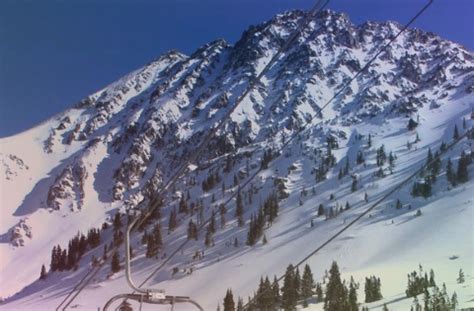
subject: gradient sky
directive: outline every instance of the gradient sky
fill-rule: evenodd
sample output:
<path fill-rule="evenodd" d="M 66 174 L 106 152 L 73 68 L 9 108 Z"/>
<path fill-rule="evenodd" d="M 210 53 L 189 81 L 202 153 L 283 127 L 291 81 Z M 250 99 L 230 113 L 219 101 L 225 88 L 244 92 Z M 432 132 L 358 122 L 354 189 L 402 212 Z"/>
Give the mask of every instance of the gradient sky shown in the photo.
<path fill-rule="evenodd" d="M 316 1 L 302 0 L 79 0 L 0 0 L 0 137 L 9 136 L 32 127 L 55 114 L 69 107 L 86 96 L 155 58 L 165 51 L 173 48 L 189 54 L 202 44 L 218 38 L 223 38 L 233 44 L 248 26 L 262 22 L 281 12 L 291 9 L 309 9 Z M 415 23 L 416 27 L 436 33 L 447 39 L 461 43 L 470 50 L 474 51 L 474 0 L 435 0 L 434 5 Z M 348 13 L 354 23 L 359 24 L 367 20 L 395 20 L 401 23 L 407 22 L 428 0 L 332 0 L 327 8 Z"/>

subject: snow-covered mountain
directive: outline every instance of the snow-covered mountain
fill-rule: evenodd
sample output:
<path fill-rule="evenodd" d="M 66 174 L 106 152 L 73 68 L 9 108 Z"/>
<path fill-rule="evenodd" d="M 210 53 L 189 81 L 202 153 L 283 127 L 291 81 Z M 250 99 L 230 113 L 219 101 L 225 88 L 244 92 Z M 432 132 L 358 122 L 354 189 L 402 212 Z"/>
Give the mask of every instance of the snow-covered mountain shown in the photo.
<path fill-rule="evenodd" d="M 0 294 L 5 300 L 2 310 L 49 310 L 55 308 L 90 268 L 92 257 L 101 258 L 104 246 L 113 242 L 113 228 L 102 229 L 99 247 L 88 246 L 72 270 L 49 272 L 45 280 L 38 280 L 42 263 L 49 269 L 54 245 L 66 249 L 73 236 L 112 223 L 115 213 L 144 208 L 229 111 L 230 117 L 194 163 L 198 168 L 183 176 L 164 197 L 160 212 L 144 229 L 148 233 L 159 222 L 164 243 L 155 258 L 147 258 L 142 231 L 132 236 L 134 277 L 142 281 L 187 238 L 189 220 L 199 224 L 215 212 L 218 225 L 205 246 L 205 228 L 146 285 L 165 288 L 169 294 L 190 295 L 212 311 L 230 288 L 243 297 L 252 295 L 261 275 L 281 275 L 290 262 L 297 262 L 425 163 L 429 148 L 433 153 L 452 141 L 455 126 L 461 136 L 474 126 L 474 54 L 460 45 L 418 29 L 408 29 L 386 51 L 339 96 L 320 112 L 320 108 L 379 51 L 403 27 L 395 22 L 352 24 L 346 15 L 323 10 L 300 35 L 297 41 L 284 51 L 258 83 L 254 81 L 307 13 L 293 10 L 247 30 L 233 47 L 221 39 L 207 44 L 188 56 L 173 50 L 79 102 L 74 107 L 25 132 L 0 140 L 1 181 L 0 254 Z M 319 279 L 334 259 L 340 263 L 343 275 L 363 278 L 371 273 L 380 275 L 393 310 L 405 310 L 407 303 L 399 295 L 404 292 L 406 274 L 422 263 L 435 269 L 450 288 L 456 289 L 462 306 L 473 306 L 474 246 L 473 180 L 451 186 L 444 170 L 449 157 L 455 170 L 462 152 L 471 158 L 472 138 L 467 137 L 445 152 L 430 197 L 415 197 L 410 194 L 419 176 L 383 201 L 371 214 L 309 261 Z M 107 263 L 72 305 L 78 309 L 95 310 L 115 294 L 129 291 L 122 272 L 111 274 Z M 245 245 L 250 220 L 272 194 L 278 198 L 279 216 L 265 225 L 264 234 L 269 243 L 263 244 L 260 234 L 255 245 Z M 221 204 L 240 189 L 243 203 L 242 227 L 238 225 L 235 201 L 221 208 Z M 312 124 L 279 155 L 271 152 L 279 149 L 312 118 Z M 470 285 L 456 285 L 454 273 L 461 268 L 467 272 Z M 268 158 L 277 158 L 245 187 L 241 187 Z M 256 83 L 239 106 L 234 105 L 250 83 Z M 177 228 L 169 231 L 169 219 L 176 210 Z M 380 146 L 393 160 L 379 162 Z M 326 216 L 317 216 L 320 203 Z M 417 209 L 422 211 L 422 217 L 414 216 Z M 395 207 L 398 198 L 404 207 Z M 178 207 L 185 200 L 187 209 Z M 474 175 L 472 164 L 467 173 Z"/>

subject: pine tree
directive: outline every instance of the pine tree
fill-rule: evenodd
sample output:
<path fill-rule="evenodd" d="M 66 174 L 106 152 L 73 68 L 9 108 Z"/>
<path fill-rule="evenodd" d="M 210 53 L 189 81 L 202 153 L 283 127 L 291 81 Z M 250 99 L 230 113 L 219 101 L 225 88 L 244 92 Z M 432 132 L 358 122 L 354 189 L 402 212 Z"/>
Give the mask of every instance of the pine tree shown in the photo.
<path fill-rule="evenodd" d="M 371 134 L 369 134 L 368 139 L 368 147 L 369 149 L 372 145 L 372 141 Z"/>
<path fill-rule="evenodd" d="M 453 310 L 454 309 L 456 309 L 456 307 L 458 304 L 458 300 L 456 292 L 454 292 L 451 298 L 451 302 Z"/>
<path fill-rule="evenodd" d="M 468 171 L 469 160 L 468 158 L 463 151 L 461 154 L 461 156 L 458 162 L 457 177 L 457 182 L 462 183 L 464 183 L 468 181 L 469 180 Z"/>
<path fill-rule="evenodd" d="M 453 170 L 453 168 L 452 164 L 451 159 L 448 159 L 446 167 L 446 176 L 449 183 L 453 186 L 457 185 L 456 184 L 456 176 Z"/>
<path fill-rule="evenodd" d="M 113 223 L 114 230 L 116 231 L 121 229 L 122 225 L 121 216 L 119 212 L 116 212 Z"/>
<path fill-rule="evenodd" d="M 209 247 L 212 245 L 212 231 L 211 233 L 210 228 L 208 225 L 205 237 L 205 244 L 208 248 Z"/>
<path fill-rule="evenodd" d="M 213 209 L 212 212 L 209 225 L 209 229 L 213 235 L 216 231 L 216 227 L 215 212 Z"/>
<path fill-rule="evenodd" d="M 226 293 L 226 295 L 224 299 L 224 307 L 223 311 L 235 311 L 235 305 L 233 297 L 232 290 L 230 289 L 228 289 Z"/>
<path fill-rule="evenodd" d="M 154 238 L 156 245 L 157 248 L 161 248 L 163 245 L 162 237 L 161 232 L 161 228 L 159 223 L 157 223 L 153 229 L 152 234 L 154 237 Z"/>
<path fill-rule="evenodd" d="M 369 200 L 368 201 L 368 196 L 367 192 L 365 192 L 364 196 L 364 200 L 367 204 Z"/>
<path fill-rule="evenodd" d="M 290 264 L 287 268 L 285 274 L 283 288 L 282 286 L 281 307 L 286 311 L 292 311 L 296 310 L 297 296 L 297 290 L 295 284 L 295 273 L 293 265 Z"/>
<path fill-rule="evenodd" d="M 325 214 L 325 210 L 323 204 L 319 204 L 318 211 L 318 216 L 323 216 Z"/>
<path fill-rule="evenodd" d="M 118 253 L 119 252 L 115 251 L 112 257 L 111 266 L 111 270 L 114 274 L 115 273 L 121 270 L 120 262 L 120 258 Z"/>
<path fill-rule="evenodd" d="M 365 161 L 362 151 L 359 150 L 357 153 L 356 163 L 359 164 L 361 164 L 365 162 Z"/>
<path fill-rule="evenodd" d="M 453 134 L 453 138 L 454 140 L 458 140 L 459 138 L 459 132 L 457 126 L 458 125 L 455 125 Z"/>
<path fill-rule="evenodd" d="M 432 287 L 436 286 L 435 279 L 435 275 L 433 269 L 430 270 L 429 286 Z"/>
<path fill-rule="evenodd" d="M 174 208 L 170 213 L 168 227 L 168 232 L 170 233 L 174 231 L 176 229 L 177 225 L 177 216 L 176 211 Z"/>
<path fill-rule="evenodd" d="M 459 272 L 457 280 L 457 283 L 461 284 L 465 282 L 465 278 L 464 273 L 462 269 L 460 269 Z"/>
<path fill-rule="evenodd" d="M 227 211 L 224 204 L 220 204 L 219 206 L 220 218 L 221 229 L 225 228 L 226 222 L 226 213 Z"/>
<path fill-rule="evenodd" d="M 239 226 L 243 226 L 244 223 L 243 218 L 243 205 L 241 193 L 239 188 L 236 199 L 236 210 L 235 215 L 238 220 L 238 224 Z"/>
<path fill-rule="evenodd" d="M 275 275 L 274 278 L 272 285 L 272 295 L 275 306 L 279 304 L 281 299 L 280 294 L 280 289 L 278 281 L 276 277 Z"/>
<path fill-rule="evenodd" d="M 198 229 L 195 223 L 191 219 L 188 224 L 188 228 L 187 235 L 188 239 L 191 239 L 198 240 Z"/>
<path fill-rule="evenodd" d="M 380 278 L 378 278 L 374 276 L 370 276 L 370 277 L 365 279 L 365 284 L 364 288 L 365 296 L 365 302 L 368 303 L 382 299 L 383 297 L 381 293 L 381 285 Z"/>
<path fill-rule="evenodd" d="M 312 272 L 309 266 L 310 265 L 305 265 L 305 266 L 302 279 L 301 288 L 301 298 L 305 300 L 305 303 L 313 294 L 313 289 L 315 286 Z"/>
<path fill-rule="evenodd" d="M 386 159 L 386 155 L 384 147 L 384 145 L 380 145 L 382 146 L 378 149 L 377 150 L 376 160 L 377 166 L 383 166 L 385 163 Z"/>
<path fill-rule="evenodd" d="M 41 268 L 40 275 L 40 280 L 45 280 L 47 276 L 46 267 L 45 269 L 44 263 Z"/>
<path fill-rule="evenodd" d="M 401 209 L 402 208 L 402 204 L 400 200 L 401 199 L 397 199 L 396 204 L 396 209 Z"/>
<path fill-rule="evenodd" d="M 146 256 L 147 258 L 151 258 L 156 256 L 158 252 L 158 247 L 157 247 L 155 239 L 153 235 L 148 235 L 147 240 L 147 245 Z"/>
<path fill-rule="evenodd" d="M 358 182 L 357 178 L 353 178 L 352 181 L 351 188 L 351 192 L 353 192 L 357 191 L 358 187 Z"/>
<path fill-rule="evenodd" d="M 107 244 L 104 244 L 103 253 L 102 259 L 105 261 L 106 259 L 107 261 L 107 252 L 108 252 L 107 248 Z"/>
<path fill-rule="evenodd" d="M 317 302 L 322 302 L 324 300 L 324 296 L 321 284 L 319 283 L 317 283 L 316 286 L 316 296 Z"/>
<path fill-rule="evenodd" d="M 300 274 L 299 269 L 300 268 L 297 268 L 295 273 L 294 284 L 296 292 L 296 296 L 297 300 L 300 299 L 301 295 L 301 285 L 302 283 Z"/>
<path fill-rule="evenodd" d="M 188 205 L 186 200 L 183 194 L 180 199 L 178 212 L 187 214 L 188 212 Z"/>
<path fill-rule="evenodd" d="M 243 304 L 243 300 L 240 296 L 238 299 L 237 307 L 236 311 L 244 311 Z"/>
<path fill-rule="evenodd" d="M 50 270 L 52 271 L 56 271 L 58 269 L 58 265 L 57 250 L 56 246 L 53 246 L 52 252 L 51 253 L 51 257 Z"/>
<path fill-rule="evenodd" d="M 257 309 L 261 311 L 270 311 L 275 309 L 275 304 L 274 297 L 271 284 L 267 276 L 264 280 L 262 276 L 261 277 L 259 286 L 257 292 L 255 302 Z"/>
<path fill-rule="evenodd" d="M 345 311 L 346 303 L 347 291 L 341 280 L 338 266 L 336 262 L 333 262 L 331 268 L 329 272 L 329 280 L 326 287 L 326 292 L 324 302 L 324 311 Z"/>
<path fill-rule="evenodd" d="M 411 118 L 410 118 L 407 126 L 408 130 L 412 131 L 413 130 L 418 126 L 418 123 Z"/>
<path fill-rule="evenodd" d="M 348 301 L 348 310 L 351 311 L 358 311 L 357 292 L 358 285 L 355 283 L 353 278 L 351 276 L 351 280 L 349 284 Z"/>
<path fill-rule="evenodd" d="M 389 155 L 389 164 L 392 169 L 395 167 L 395 159 L 396 159 L 392 152 L 390 152 Z"/>

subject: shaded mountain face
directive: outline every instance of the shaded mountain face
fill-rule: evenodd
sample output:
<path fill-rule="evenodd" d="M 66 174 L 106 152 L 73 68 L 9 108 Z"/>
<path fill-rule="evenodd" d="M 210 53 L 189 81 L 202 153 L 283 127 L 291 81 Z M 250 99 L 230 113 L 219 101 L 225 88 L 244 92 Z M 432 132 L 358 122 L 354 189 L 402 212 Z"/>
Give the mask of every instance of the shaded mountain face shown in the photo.
<path fill-rule="evenodd" d="M 2 220 L 2 240 L 25 248 L 46 237 L 35 215 L 44 222 L 67 218 L 72 234 L 102 223 L 115 208 L 128 209 L 135 208 L 139 202 L 154 195 L 230 110 L 234 108 L 239 97 L 275 55 L 305 16 L 306 12 L 292 11 L 277 16 L 270 21 L 248 28 L 234 46 L 220 39 L 201 47 L 190 56 L 171 51 L 83 100 L 67 111 L 24 133 L 0 141 L 2 148 L 1 160 L 5 168 L 2 183 L 4 191 L 16 194 L 1 204 L 9 216 Z M 408 29 L 365 71 L 339 96 L 321 111 L 322 107 L 402 28 L 395 22 L 352 24 L 346 15 L 324 10 L 302 32 L 296 41 L 283 52 L 234 111 L 194 164 L 200 167 L 198 171 L 179 180 L 177 188 L 164 198 L 174 204 L 187 188 L 198 184 L 228 162 L 248 163 L 238 170 L 227 170 L 225 179 L 248 175 L 249 171 L 259 165 L 266 149 L 279 147 L 293 134 L 314 119 L 302 143 L 310 139 L 316 144 L 302 153 L 301 157 L 310 157 L 313 170 L 328 161 L 326 146 L 336 148 L 347 144 L 363 126 L 383 127 L 387 120 L 404 119 L 400 131 L 405 132 L 409 117 L 421 124 L 426 121 L 419 110 L 455 109 L 455 101 L 472 99 L 474 95 L 474 54 L 459 45 L 418 29 Z M 285 179 L 263 176 L 260 181 L 267 179 L 279 193 L 280 200 L 287 197 Z M 50 246 L 69 240 L 70 235 L 40 245 L 49 249 L 38 261 L 47 262 Z M 206 197 L 204 191 L 192 190 L 193 197 Z M 291 157 L 291 150 L 284 156 Z"/>

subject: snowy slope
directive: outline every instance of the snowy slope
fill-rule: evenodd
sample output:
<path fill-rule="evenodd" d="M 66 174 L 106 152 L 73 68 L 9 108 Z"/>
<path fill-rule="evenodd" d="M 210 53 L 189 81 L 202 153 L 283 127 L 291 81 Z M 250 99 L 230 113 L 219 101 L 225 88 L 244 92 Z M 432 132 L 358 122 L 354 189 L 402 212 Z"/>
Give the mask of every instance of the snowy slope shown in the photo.
<path fill-rule="evenodd" d="M 296 11 L 280 15 L 268 22 L 247 30 L 234 47 L 221 40 L 210 43 L 189 56 L 172 51 L 87 98 L 73 108 L 24 133 L 0 140 L 0 155 L 3 165 L 0 188 L 1 194 L 0 295 L 7 298 L 2 310 L 54 309 L 89 269 L 92 256 L 102 257 L 103 244 L 111 243 L 112 229 L 103 230 L 100 246 L 86 252 L 75 271 L 49 273 L 47 279 L 37 281 L 42 263 L 49 267 L 51 248 L 59 243 L 63 248 L 77 232 L 100 227 L 104 221 L 110 222 L 115 212 L 143 207 L 233 105 L 252 77 L 257 76 L 304 13 Z M 205 229 L 148 282 L 147 286 L 166 288 L 168 294 L 191 295 L 208 310 L 215 309 L 229 288 L 242 297 L 253 295 L 261 275 L 281 275 L 290 262 L 297 262 L 426 162 L 427 149 L 438 150 L 442 142 L 451 142 L 455 124 L 462 134 L 472 127 L 474 72 L 473 53 L 456 44 L 419 30 L 409 30 L 339 97 L 314 120 L 312 126 L 295 140 L 241 192 L 244 198 L 244 227 L 237 226 L 234 201 L 227 206 L 226 225 L 214 234 L 214 246 L 204 246 Z M 179 197 L 189 192 L 190 202 L 202 201 L 204 218 L 208 218 L 217 207 L 239 189 L 235 179 L 242 185 L 258 169 L 265 149 L 277 149 L 327 102 L 338 91 L 337 86 L 350 77 L 369 60 L 383 40 L 397 32 L 401 26 L 394 23 L 366 23 L 355 27 L 344 14 L 324 10 L 303 33 L 301 39 L 287 50 L 237 108 L 198 161 L 200 168 L 188 176 L 179 179 L 172 192 L 166 194 L 160 221 L 164 242 L 157 259 L 145 257 L 146 245 L 140 244 L 142 233 L 133 236 L 134 259 L 132 264 L 135 279 L 143 280 L 185 240 L 189 219 L 199 222 L 197 214 L 178 214 L 179 227 L 167 235 L 169 213 L 178 205 Z M 472 141 L 466 138 L 443 156 L 441 173 L 430 198 L 413 198 L 410 194 L 414 179 L 383 202 L 378 208 L 308 261 L 319 280 L 333 260 L 337 260 L 346 279 L 351 275 L 361 282 L 365 276 L 375 274 L 381 277 L 385 300 L 393 310 L 405 310 L 412 300 L 402 300 L 407 274 L 421 264 L 436 271 L 438 279 L 459 294 L 461 306 L 473 306 L 473 221 L 472 180 L 450 190 L 444 171 L 448 156 L 455 164 L 462 151 L 472 150 Z M 129 291 L 122 272 L 111 275 L 107 263 L 71 305 L 84 310 L 95 310 L 115 294 Z M 280 196 L 280 216 L 264 231 L 269 244 L 245 245 L 249 220 L 266 198 L 283 184 L 288 197 Z M 385 164 L 385 178 L 377 177 L 376 150 L 382 145 L 396 155 L 393 175 Z M 335 158 L 334 166 L 327 167 L 326 180 L 315 181 L 315 170 L 326 160 L 328 139 L 336 142 L 331 151 Z M 327 210 L 345 206 L 348 201 L 352 208 L 331 219 L 317 216 L 317 206 L 322 203 Z M 208 192 L 202 190 L 201 182 L 216 171 L 223 180 Z M 455 276 L 460 267 L 466 272 L 468 281 L 464 288 L 455 284 Z M 348 158 L 351 173 L 339 180 L 338 173 Z M 416 130 L 407 130 L 409 117 L 420 122 Z M 393 203 L 398 199 L 412 207 L 396 210 Z M 364 153 L 365 163 L 357 165 L 355 161 L 358 150 Z M 359 179 L 358 190 L 351 192 L 352 175 Z M 204 258 L 192 259 L 196 251 L 204 251 Z M 233 164 L 229 171 L 223 170 L 229 158 Z M 417 209 L 422 209 L 422 216 L 414 217 Z M 368 203 L 363 200 L 366 191 L 370 199 Z M 372 146 L 366 145 L 370 133 Z M 171 275 L 175 266 L 180 272 Z M 316 227 L 309 227 L 312 218 Z"/>

